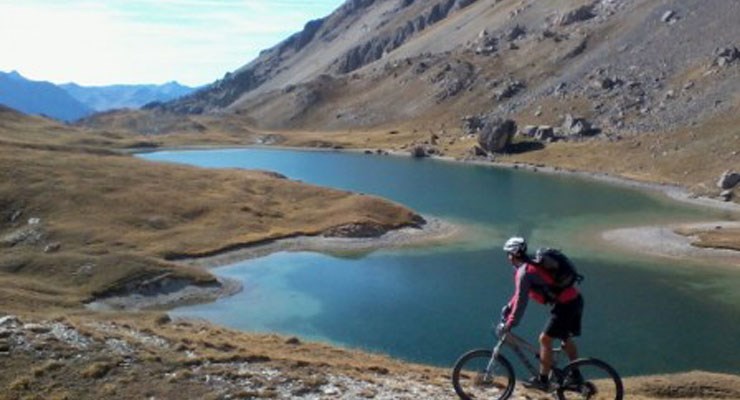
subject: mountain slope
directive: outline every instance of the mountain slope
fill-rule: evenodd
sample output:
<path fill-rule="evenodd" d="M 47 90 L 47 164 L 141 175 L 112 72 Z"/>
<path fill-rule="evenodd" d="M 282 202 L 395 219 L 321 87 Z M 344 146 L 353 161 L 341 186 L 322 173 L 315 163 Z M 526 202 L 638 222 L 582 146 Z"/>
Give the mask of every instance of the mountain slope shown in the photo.
<path fill-rule="evenodd" d="M 485 122 L 497 118 L 513 119 L 519 128 L 518 146 L 509 147 L 494 158 L 625 176 L 634 179 L 683 185 L 701 194 L 720 195 L 715 184 L 722 172 L 740 166 L 740 138 L 735 129 L 740 119 L 740 2 L 720 0 L 651 1 L 647 0 L 457 0 L 348 0 L 328 17 L 308 23 L 302 31 L 262 53 L 257 59 L 193 94 L 149 109 L 151 115 L 121 114 L 94 117 L 85 123 L 145 133 L 183 132 L 171 120 L 196 118 L 204 127 L 197 132 L 244 130 L 265 132 L 254 140 L 260 144 L 266 134 L 286 145 L 375 148 L 407 151 L 421 145 L 435 153 L 461 158 L 476 157 L 477 136 Z"/>
<path fill-rule="evenodd" d="M 91 114 L 92 110 L 52 83 L 28 80 L 14 71 L 10 73 L 0 72 L 0 103 L 12 108 L 28 114 L 43 115 L 68 122 L 77 120 Z"/>
<path fill-rule="evenodd" d="M 181 85 L 175 81 L 160 85 L 121 85 L 99 86 L 83 86 L 72 83 L 58 85 L 79 101 L 95 111 L 99 112 L 122 108 L 139 108 L 151 102 L 166 102 L 181 97 L 190 93 L 196 89 Z"/>
<path fill-rule="evenodd" d="M 735 45 L 740 34 L 740 7 L 737 2 L 689 0 L 658 3 L 646 0 L 624 0 L 604 1 L 560 0 L 547 2 L 494 0 L 462 1 L 360 0 L 349 1 L 325 19 L 310 22 L 303 31 L 261 54 L 259 58 L 198 93 L 167 105 L 168 110 L 195 113 L 224 110 L 248 114 L 266 128 L 306 127 L 339 128 L 374 125 L 413 118 L 428 118 L 444 111 L 512 114 L 534 107 L 544 107 L 544 100 L 597 103 L 574 110 L 598 119 L 599 125 L 615 130 L 643 131 L 673 127 L 730 109 L 739 88 Z M 326 114 L 327 108 L 348 108 L 349 119 Z M 507 96 L 499 96 L 515 80 L 523 87 Z M 727 48 L 731 55 L 719 66 L 717 49 Z M 401 110 L 387 105 L 406 104 Z"/>

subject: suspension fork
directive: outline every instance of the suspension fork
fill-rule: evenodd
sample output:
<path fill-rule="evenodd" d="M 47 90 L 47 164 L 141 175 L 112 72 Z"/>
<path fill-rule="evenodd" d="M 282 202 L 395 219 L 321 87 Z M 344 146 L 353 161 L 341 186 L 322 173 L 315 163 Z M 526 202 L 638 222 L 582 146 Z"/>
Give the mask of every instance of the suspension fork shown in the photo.
<path fill-rule="evenodd" d="M 485 371 L 485 376 L 487 380 L 492 374 L 495 361 L 498 357 L 500 353 L 502 346 L 505 344 L 508 333 L 505 333 L 495 345 L 493 349 L 492 357 L 489 361 Z"/>

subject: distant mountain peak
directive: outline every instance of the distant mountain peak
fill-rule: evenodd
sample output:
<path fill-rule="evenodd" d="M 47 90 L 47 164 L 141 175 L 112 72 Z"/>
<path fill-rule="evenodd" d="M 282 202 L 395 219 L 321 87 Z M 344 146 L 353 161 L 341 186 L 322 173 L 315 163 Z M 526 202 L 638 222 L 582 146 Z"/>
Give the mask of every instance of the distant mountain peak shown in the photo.
<path fill-rule="evenodd" d="M 7 73 L 7 76 L 12 79 L 21 80 L 27 80 L 16 70 L 12 70 L 11 72 Z"/>

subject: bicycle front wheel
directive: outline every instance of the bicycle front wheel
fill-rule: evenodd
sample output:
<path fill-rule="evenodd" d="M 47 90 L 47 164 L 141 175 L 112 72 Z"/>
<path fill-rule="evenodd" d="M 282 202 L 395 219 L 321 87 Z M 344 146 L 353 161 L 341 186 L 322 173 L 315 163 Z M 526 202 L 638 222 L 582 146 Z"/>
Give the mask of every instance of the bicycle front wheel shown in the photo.
<path fill-rule="evenodd" d="M 572 362 L 565 367 L 563 371 L 563 381 L 557 391 L 558 399 L 563 400 L 585 399 L 594 400 L 622 400 L 624 391 L 622 380 L 616 371 L 610 366 L 604 362 L 596 359 L 581 359 Z"/>
<path fill-rule="evenodd" d="M 514 390 L 515 378 L 513 368 L 507 359 L 500 355 L 494 359 L 491 350 L 481 349 L 471 351 L 461 356 L 453 368 L 452 379 L 455 391 L 461 399 L 466 400 L 480 399 L 501 400 L 508 399 Z"/>

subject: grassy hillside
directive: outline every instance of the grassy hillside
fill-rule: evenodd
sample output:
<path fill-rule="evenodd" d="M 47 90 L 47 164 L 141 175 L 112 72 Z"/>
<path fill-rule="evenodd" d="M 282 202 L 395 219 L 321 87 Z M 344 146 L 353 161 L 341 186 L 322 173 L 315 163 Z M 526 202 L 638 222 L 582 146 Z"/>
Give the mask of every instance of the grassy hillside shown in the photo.
<path fill-rule="evenodd" d="M 99 135 L 84 133 L 42 119 L 28 118 L 6 111 L 0 127 L 0 168 L 5 176 L 0 185 L 1 218 L 0 223 L 0 244 L 4 247 L 0 259 L 0 305 L 7 309 L 26 308 L 27 302 L 64 307 L 80 307 L 82 301 L 101 294 L 119 291 L 163 275 L 199 284 L 215 284 L 214 278 L 205 271 L 185 268 L 169 263 L 170 259 L 216 253 L 222 250 L 262 241 L 299 235 L 317 235 L 348 224 L 358 224 L 387 230 L 417 223 L 418 217 L 410 210 L 377 198 L 302 184 L 268 172 L 227 170 L 203 170 L 191 167 L 155 164 L 95 147 L 70 144 L 79 142 L 92 143 Z"/>

